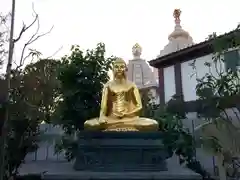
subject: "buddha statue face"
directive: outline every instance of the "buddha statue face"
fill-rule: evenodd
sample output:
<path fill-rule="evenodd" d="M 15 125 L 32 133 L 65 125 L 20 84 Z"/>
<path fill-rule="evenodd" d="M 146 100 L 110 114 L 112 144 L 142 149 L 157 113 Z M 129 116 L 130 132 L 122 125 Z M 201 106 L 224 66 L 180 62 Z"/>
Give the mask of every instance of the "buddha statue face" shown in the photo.
<path fill-rule="evenodd" d="M 114 62 L 113 67 L 113 73 L 115 78 L 126 78 L 125 72 L 126 74 L 127 69 L 125 61 L 121 59 L 118 59 Z"/>

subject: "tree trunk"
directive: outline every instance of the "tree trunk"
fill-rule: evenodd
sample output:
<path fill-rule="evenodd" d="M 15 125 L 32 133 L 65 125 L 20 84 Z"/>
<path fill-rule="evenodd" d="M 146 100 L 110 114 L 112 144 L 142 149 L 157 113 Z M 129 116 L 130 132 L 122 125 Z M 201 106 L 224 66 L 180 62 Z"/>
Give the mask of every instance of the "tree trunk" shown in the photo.
<path fill-rule="evenodd" d="M 220 153 L 218 153 L 217 156 L 217 163 L 219 175 L 219 179 L 222 180 L 227 180 L 226 169 L 224 165 L 224 158 L 222 154 Z"/>
<path fill-rule="evenodd" d="M 14 48 L 14 41 L 13 37 L 14 31 L 15 10 L 15 0 L 12 0 L 12 4 L 11 21 L 11 26 L 10 33 L 9 46 L 8 63 L 7 65 L 5 81 L 6 81 L 6 87 L 5 108 L 5 114 L 4 121 L 2 129 L 2 135 L 0 139 L 1 140 L 0 144 L 1 148 L 0 155 L 0 180 L 4 180 L 5 170 L 5 157 L 6 151 L 5 147 L 8 133 L 7 130 L 9 115 L 8 116 L 9 106 L 9 100 L 10 82 L 11 72 L 12 64 L 12 60 Z"/>

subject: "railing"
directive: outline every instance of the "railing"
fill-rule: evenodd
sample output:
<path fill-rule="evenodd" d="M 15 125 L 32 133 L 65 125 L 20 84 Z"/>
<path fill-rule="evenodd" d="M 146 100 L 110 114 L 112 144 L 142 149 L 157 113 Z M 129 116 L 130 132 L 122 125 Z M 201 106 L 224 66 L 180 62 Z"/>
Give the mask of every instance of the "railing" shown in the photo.
<path fill-rule="evenodd" d="M 54 126 L 51 124 L 41 124 L 40 126 L 40 130 L 44 133 L 41 136 L 41 142 L 39 143 L 39 147 L 37 151 L 28 154 L 25 159 L 26 162 L 31 161 L 44 161 L 42 160 L 49 161 L 65 161 L 63 153 L 55 153 L 55 145 L 57 141 L 61 136 L 61 135 L 63 132 L 61 128 L 62 127 Z"/>

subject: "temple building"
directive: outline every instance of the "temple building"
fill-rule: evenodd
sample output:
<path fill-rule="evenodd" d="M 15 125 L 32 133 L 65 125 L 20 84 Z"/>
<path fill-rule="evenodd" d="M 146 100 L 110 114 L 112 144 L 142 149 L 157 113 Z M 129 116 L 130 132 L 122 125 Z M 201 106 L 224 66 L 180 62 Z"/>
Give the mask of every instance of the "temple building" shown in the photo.
<path fill-rule="evenodd" d="M 165 46 L 163 50 L 161 50 L 159 56 L 157 57 L 161 57 L 166 55 L 180 50 L 193 45 L 194 44 L 193 39 L 188 32 L 183 29 L 181 25 L 180 14 L 181 14 L 181 10 L 179 9 L 175 9 L 173 15 L 175 19 L 175 26 L 173 31 L 168 37 L 169 43 Z"/>
<path fill-rule="evenodd" d="M 127 65 L 128 69 L 127 74 L 128 79 L 136 84 L 140 91 L 140 92 L 147 89 L 150 95 L 153 99 L 154 103 L 159 103 L 159 98 L 157 88 L 158 90 L 158 81 L 156 77 L 155 78 L 154 73 L 152 69 L 149 65 L 147 61 L 141 58 L 142 50 L 142 48 L 137 42 L 132 48 L 133 59 L 129 60 L 129 62 Z"/>
<path fill-rule="evenodd" d="M 161 50 L 160 49 L 160 54 L 156 57 L 159 58 L 164 57 L 172 53 L 191 46 L 194 44 L 193 39 L 188 32 L 183 29 L 181 25 L 180 14 L 181 14 L 181 10 L 179 9 L 175 9 L 173 13 L 175 25 L 173 32 L 169 34 L 168 39 L 169 41 L 167 45 Z M 170 68 L 165 68 L 164 71 L 165 77 L 168 77 L 173 78 L 174 76 L 174 71 L 173 67 L 168 67 Z M 175 93 L 174 91 L 165 91 L 166 94 L 164 95 L 167 96 L 161 99 L 165 101 L 168 102 L 171 98 Z M 166 83 L 166 88 L 170 89 L 174 89 L 174 83 L 168 83 L 167 85 Z M 159 80 L 159 75 L 158 70 L 157 68 L 154 68 L 154 73 L 158 78 Z M 160 88 L 163 87 L 162 84 L 159 84 Z M 158 82 L 161 83 L 162 83 L 162 79 Z M 164 80 L 167 81 L 167 79 Z"/>
<path fill-rule="evenodd" d="M 167 103 L 173 95 L 177 95 L 182 96 L 184 101 L 188 103 L 194 102 L 197 98 L 196 92 L 195 88 L 197 83 L 197 79 L 202 77 L 210 70 L 205 65 L 206 62 L 212 62 L 212 58 L 214 54 L 213 43 L 214 39 L 210 39 L 194 45 L 192 38 L 189 33 L 182 29 L 180 25 L 180 17 L 181 11 L 178 9 L 174 10 L 175 25 L 175 29 L 169 36 L 169 44 L 164 47 L 159 56 L 155 59 L 149 62 L 151 66 L 155 68 L 154 70 L 158 71 L 159 89 L 160 103 L 163 104 Z M 223 62 L 222 67 L 228 68 L 235 69 L 240 67 L 240 53 L 239 49 L 231 48 L 223 56 L 225 62 Z M 225 37 L 233 35 L 237 31 L 232 31 L 230 32 L 218 37 Z M 189 66 L 193 63 L 195 63 L 197 73 L 197 77 L 193 75 L 194 71 L 192 66 Z M 212 73 L 217 76 L 217 71 L 212 70 Z M 189 108 L 193 108 L 193 106 L 189 104 Z"/>
<path fill-rule="evenodd" d="M 160 104 L 165 104 L 174 96 L 180 97 L 184 102 L 183 106 L 187 112 L 186 119 L 182 120 L 184 126 L 187 127 L 194 135 L 195 127 L 203 123 L 203 120 L 198 117 L 198 98 L 196 92 L 197 79 L 202 77 L 209 72 L 209 68 L 204 64 L 213 62 L 214 51 L 213 46 L 214 40 L 211 38 L 205 41 L 195 44 L 192 38 L 188 32 L 182 29 L 180 22 L 180 17 L 181 11 L 177 8 L 173 13 L 175 20 L 175 30 L 168 36 L 169 42 L 160 52 L 159 56 L 149 62 L 150 66 L 154 67 L 154 72 L 158 74 L 159 86 L 158 93 L 159 91 Z M 223 54 L 224 62 L 216 65 L 222 67 L 226 70 L 230 68 L 234 70 L 240 67 L 240 50 L 236 48 L 231 48 Z M 214 157 L 206 153 L 201 148 L 197 148 L 197 157 L 209 172 L 213 173 L 216 166 Z M 232 31 L 223 35 L 219 36 L 219 38 L 224 37 L 230 37 L 237 31 Z M 231 108 L 239 106 L 239 100 L 231 103 Z M 211 68 L 211 73 L 217 77 L 218 73 L 215 68 Z M 192 65 L 192 64 L 194 64 L 194 70 Z"/>

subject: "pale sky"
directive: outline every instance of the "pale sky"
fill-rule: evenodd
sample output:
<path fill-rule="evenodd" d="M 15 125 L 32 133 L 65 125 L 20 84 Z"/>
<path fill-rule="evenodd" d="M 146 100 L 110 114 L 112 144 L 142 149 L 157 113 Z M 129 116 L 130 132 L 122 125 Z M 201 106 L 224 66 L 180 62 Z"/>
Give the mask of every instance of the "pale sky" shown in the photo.
<path fill-rule="evenodd" d="M 69 52 L 71 45 L 76 44 L 80 45 L 84 49 L 91 48 L 95 48 L 98 42 L 104 42 L 106 46 L 107 54 L 121 57 L 127 60 L 132 58 L 131 48 L 137 42 L 142 46 L 143 50 L 142 58 L 149 60 L 154 59 L 168 42 L 167 36 L 173 31 L 174 26 L 173 9 L 180 8 L 182 12 L 181 17 L 181 24 L 184 29 L 190 33 L 196 43 L 204 41 L 207 36 L 213 32 L 220 34 L 227 32 L 235 28 L 240 21 L 239 8 L 240 0 L 202 0 L 200 1 L 186 0 L 96 0 L 17 0 L 16 13 L 15 36 L 19 33 L 23 21 L 27 24 L 32 21 L 32 2 L 34 2 L 36 12 L 39 14 L 41 26 L 40 32 L 46 32 L 54 25 L 52 32 L 35 43 L 32 47 L 42 52 L 44 58 L 51 55 L 63 45 L 63 49 L 55 57 L 59 57 Z M 11 0 L 0 0 L 0 11 L 5 12 L 10 11 L 11 5 Z M 23 43 L 31 34 L 30 30 L 17 45 L 14 57 L 18 57 Z"/>

